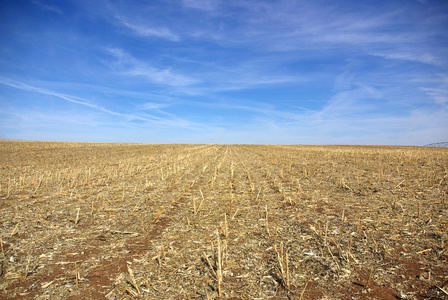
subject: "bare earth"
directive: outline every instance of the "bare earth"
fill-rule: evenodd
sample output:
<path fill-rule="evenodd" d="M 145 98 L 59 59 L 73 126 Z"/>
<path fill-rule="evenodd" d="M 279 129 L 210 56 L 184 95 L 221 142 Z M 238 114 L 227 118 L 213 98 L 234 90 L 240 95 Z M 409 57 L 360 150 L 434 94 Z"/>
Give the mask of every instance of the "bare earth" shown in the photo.
<path fill-rule="evenodd" d="M 340 146 L 200 145 L 114 144 L 0 141 L 0 230 L 1 237 L 0 298 L 9 299 L 287 299 L 448 299 L 448 148 Z"/>

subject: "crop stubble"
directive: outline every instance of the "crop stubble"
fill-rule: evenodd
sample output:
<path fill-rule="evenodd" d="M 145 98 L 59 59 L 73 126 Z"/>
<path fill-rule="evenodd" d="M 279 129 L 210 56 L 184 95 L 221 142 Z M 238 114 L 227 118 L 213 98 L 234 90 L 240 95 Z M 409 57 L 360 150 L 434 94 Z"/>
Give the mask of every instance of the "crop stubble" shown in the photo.
<path fill-rule="evenodd" d="M 3 298 L 97 298 L 118 299 L 129 298 L 276 299 L 447 299 L 448 261 L 448 177 L 448 150 L 439 148 L 352 146 L 215 145 L 114 144 L 0 141 L 1 188 L 0 193 L 1 262 L 0 291 Z"/>

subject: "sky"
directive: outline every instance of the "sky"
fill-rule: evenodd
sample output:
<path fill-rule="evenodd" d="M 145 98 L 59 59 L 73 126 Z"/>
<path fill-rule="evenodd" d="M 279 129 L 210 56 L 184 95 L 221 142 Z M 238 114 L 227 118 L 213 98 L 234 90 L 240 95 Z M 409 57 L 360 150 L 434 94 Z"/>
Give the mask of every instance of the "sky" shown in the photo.
<path fill-rule="evenodd" d="M 330 144 L 417 145 L 448 141 L 448 0 L 341 0 L 285 1 L 225 0 L 165 0 L 161 1 L 101 0 L 1 0 L 0 5 L 0 138 L 7 139 L 63 141 L 161 143 L 274 144 Z"/>

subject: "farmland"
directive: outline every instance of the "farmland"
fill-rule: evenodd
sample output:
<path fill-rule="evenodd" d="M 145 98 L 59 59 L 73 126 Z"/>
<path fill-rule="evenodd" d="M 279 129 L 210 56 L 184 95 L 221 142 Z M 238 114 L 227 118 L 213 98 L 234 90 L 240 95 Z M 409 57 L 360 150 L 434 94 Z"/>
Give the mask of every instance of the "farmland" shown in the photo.
<path fill-rule="evenodd" d="M 352 146 L 121 144 L 0 141 L 0 212 L 1 254 L 0 299 L 77 299 L 81 297 L 93 299 L 219 299 L 448 299 L 448 148 Z"/>

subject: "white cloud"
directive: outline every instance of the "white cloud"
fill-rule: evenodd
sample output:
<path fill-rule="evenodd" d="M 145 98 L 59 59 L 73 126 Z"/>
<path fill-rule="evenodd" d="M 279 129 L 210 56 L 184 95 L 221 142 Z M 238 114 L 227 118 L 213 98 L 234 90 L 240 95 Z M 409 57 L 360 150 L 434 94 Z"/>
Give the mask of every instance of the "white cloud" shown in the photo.
<path fill-rule="evenodd" d="M 0 84 L 6 85 L 15 88 L 22 90 L 55 97 L 63 100 L 83 106 L 111 115 L 119 117 L 126 121 L 130 121 L 134 120 L 141 121 L 164 127 L 195 126 L 198 124 L 176 117 L 170 118 L 165 118 L 145 113 L 140 115 L 116 112 L 98 105 L 90 103 L 87 99 L 58 92 L 33 86 L 6 78 L 0 77 Z"/>
<path fill-rule="evenodd" d="M 22 90 L 27 91 L 53 96 L 64 100 L 70 102 L 78 104 L 85 106 L 111 114 L 120 115 L 120 114 L 108 110 L 100 106 L 90 103 L 86 100 L 82 98 L 76 96 L 72 96 L 65 94 L 45 89 L 28 85 L 24 83 L 11 80 L 7 78 L 0 77 L 0 84 L 6 85 L 12 87 Z"/>
<path fill-rule="evenodd" d="M 448 89 L 446 88 L 421 88 L 422 90 L 432 98 L 436 101 L 434 102 L 441 105 L 448 105 Z"/>
<path fill-rule="evenodd" d="M 185 7 L 197 9 L 207 11 L 212 11 L 216 9 L 218 5 L 218 0 L 183 0 L 183 4 Z"/>
<path fill-rule="evenodd" d="M 170 69 L 159 69 L 148 66 L 143 63 L 140 65 L 135 65 L 128 69 L 121 72 L 121 74 L 131 76 L 140 76 L 145 78 L 154 83 L 165 85 L 176 86 L 187 86 L 196 83 L 196 80 L 178 73 L 174 72 Z"/>
<path fill-rule="evenodd" d="M 136 59 L 132 56 L 121 49 L 114 48 L 105 50 L 117 59 L 110 65 L 121 75 L 143 77 L 152 82 L 158 84 L 169 86 L 188 86 L 197 83 L 197 80 L 174 71 L 169 68 L 161 69 L 150 66 L 148 63 Z"/>
<path fill-rule="evenodd" d="M 210 30 L 200 37 L 220 40 L 220 42 L 238 46 L 242 46 L 267 52 L 300 52 L 313 57 L 320 55 L 336 56 L 341 53 L 345 55 L 373 55 L 387 59 L 396 59 L 422 62 L 426 64 L 439 65 L 446 64 L 446 48 L 441 41 L 444 37 L 440 35 L 440 28 L 446 27 L 446 21 L 431 14 L 423 13 L 416 15 L 411 8 L 398 6 L 375 13 L 361 9 L 357 11 L 349 10 L 336 2 L 325 7 L 320 6 L 310 2 L 299 1 L 289 2 L 263 2 L 244 1 L 232 5 L 227 3 L 222 7 L 230 9 L 226 13 L 235 13 L 235 18 L 241 22 L 236 26 L 228 26 L 226 31 Z M 363 7 L 362 3 L 358 6 Z"/>
<path fill-rule="evenodd" d="M 380 57 L 387 59 L 393 59 L 413 61 L 419 62 L 432 65 L 444 65 L 443 61 L 439 58 L 430 53 L 419 53 L 420 50 L 413 49 L 409 47 L 406 52 L 401 52 L 400 53 L 401 49 L 396 49 L 393 51 L 385 51 L 387 50 L 379 51 L 375 51 L 369 54 Z"/>
<path fill-rule="evenodd" d="M 165 28 L 156 28 L 147 26 L 143 24 L 136 24 L 126 21 L 121 20 L 121 23 L 130 29 L 136 34 L 145 37 L 149 37 L 151 36 L 163 38 L 173 41 L 178 41 L 180 40 L 179 36 L 171 32 L 169 29 Z"/>
<path fill-rule="evenodd" d="M 33 2 L 33 4 L 34 4 L 39 7 L 39 8 L 43 10 L 48 11 L 54 12 L 61 15 L 63 14 L 61 10 L 58 8 L 54 6 L 42 3 L 42 2 L 35 0 Z"/>
<path fill-rule="evenodd" d="M 139 106 L 139 109 L 142 110 L 155 110 L 168 107 L 171 105 L 167 103 L 165 103 L 147 102 L 142 105 Z"/>
<path fill-rule="evenodd" d="M 162 38 L 173 41 L 180 41 L 180 37 L 169 29 L 164 27 L 153 26 L 149 24 L 146 20 L 141 20 L 141 18 L 135 15 L 127 16 L 122 14 L 116 13 L 113 15 L 115 19 L 119 21 L 121 25 L 125 26 L 126 28 L 131 29 L 133 33 L 139 36 L 146 37 L 157 37 Z"/>

